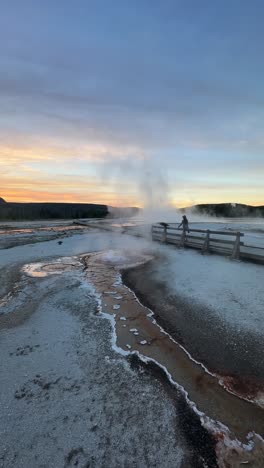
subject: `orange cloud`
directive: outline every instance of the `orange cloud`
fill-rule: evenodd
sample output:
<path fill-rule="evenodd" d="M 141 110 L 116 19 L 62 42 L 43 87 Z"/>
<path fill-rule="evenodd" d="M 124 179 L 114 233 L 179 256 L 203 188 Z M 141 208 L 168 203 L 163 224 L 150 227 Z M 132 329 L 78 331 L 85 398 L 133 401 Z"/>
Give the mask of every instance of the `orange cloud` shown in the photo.
<path fill-rule="evenodd" d="M 75 169 L 77 162 L 87 162 L 87 168 L 92 168 L 93 162 L 102 164 L 108 160 L 119 160 L 130 157 L 141 159 L 142 155 L 139 149 L 131 146 L 118 146 L 95 143 L 64 141 L 59 140 L 55 142 L 51 140 L 38 141 L 37 137 L 23 137 L 14 135 L 14 141 L 9 137 L 0 139 L 0 166 L 1 178 L 0 195 L 8 201 L 21 202 L 47 201 L 54 202 L 58 201 L 73 202 L 84 202 L 111 204 L 117 206 L 139 204 L 133 188 L 130 184 L 119 182 L 117 186 L 112 181 L 107 181 L 102 184 L 99 176 L 95 177 L 61 174 L 56 174 L 56 169 L 69 173 L 71 168 Z M 41 166 L 33 165 L 40 162 Z M 40 170 L 38 167 L 45 168 Z"/>
<path fill-rule="evenodd" d="M 94 178 L 89 178 L 86 176 L 76 176 L 62 175 L 53 177 L 49 177 L 38 173 L 35 177 L 29 177 L 26 175 L 3 175 L 1 179 L 1 185 L 0 194 L 6 201 L 15 202 L 71 202 L 94 203 L 99 203 L 118 206 L 131 205 L 139 205 L 138 197 L 132 186 L 126 183 L 120 183 L 116 186 L 114 183 L 102 184 Z"/>
<path fill-rule="evenodd" d="M 0 194 L 6 201 L 13 202 L 56 202 L 79 203 L 94 203 L 105 204 L 113 206 L 140 206 L 136 197 L 129 194 L 122 195 L 120 198 L 120 194 L 111 192 L 90 192 L 86 194 L 80 192 L 72 193 L 61 193 L 48 191 L 30 190 L 25 190 L 21 189 L 17 190 L 8 189 Z"/>
<path fill-rule="evenodd" d="M 121 164 L 122 160 L 143 159 L 144 155 L 140 149 L 132 146 L 119 146 L 94 143 L 67 141 L 47 139 L 41 141 L 36 137 L 26 137 L 14 135 L 14 139 L 10 138 L 0 138 L 0 170 L 1 176 L 0 195 L 9 201 L 31 202 L 36 201 L 47 201 L 54 202 L 58 201 L 73 202 L 102 203 L 116 206 L 133 205 L 138 206 L 142 205 L 140 194 L 136 188 L 136 180 L 134 185 L 118 180 L 118 184 L 103 178 L 62 174 L 56 175 L 56 167 L 69 173 L 78 161 L 87 161 L 87 167 L 92 168 L 93 163 L 99 163 L 103 169 L 105 161 L 114 161 Z M 255 205 L 264 204 L 264 189 L 261 185 L 260 180 L 263 174 L 262 166 L 261 164 L 258 172 L 247 167 L 247 172 L 256 182 L 246 186 L 246 182 L 234 185 L 232 179 L 229 184 L 220 182 L 217 186 L 212 184 L 188 183 L 184 180 L 181 187 L 177 183 L 177 189 L 170 194 L 171 204 L 180 207 L 203 203 L 238 202 Z M 36 169 L 36 167 L 44 167 L 44 170 Z M 54 174 L 50 171 L 54 166 Z"/>

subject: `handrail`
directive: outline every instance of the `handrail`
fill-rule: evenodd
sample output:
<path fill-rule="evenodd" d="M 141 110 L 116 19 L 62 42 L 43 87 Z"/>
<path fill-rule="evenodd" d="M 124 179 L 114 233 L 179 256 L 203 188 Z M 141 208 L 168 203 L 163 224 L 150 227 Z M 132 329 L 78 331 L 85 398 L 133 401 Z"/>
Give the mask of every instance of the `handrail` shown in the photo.
<path fill-rule="evenodd" d="M 211 244 L 214 243 L 231 244 L 232 248 L 231 257 L 233 259 L 240 259 L 240 246 L 244 244 L 240 240 L 245 234 L 238 231 L 239 232 L 230 232 L 213 230 L 207 229 L 206 230 L 187 228 L 172 227 L 167 223 L 161 223 L 152 225 L 151 229 L 152 235 L 152 240 L 158 240 L 164 243 L 172 243 L 173 237 L 180 237 L 178 245 L 182 247 L 189 246 L 193 246 L 192 238 L 203 242 L 197 244 L 197 248 L 201 248 L 203 253 L 207 253 L 211 250 L 217 248 Z M 223 239 L 218 239 L 214 237 L 210 237 L 211 235 L 232 236 L 236 238 L 232 241 L 228 241 Z M 188 236 L 189 233 L 199 233 L 206 234 L 203 236 Z M 181 231 L 181 235 L 179 234 L 173 233 L 170 231 Z M 222 249 L 224 253 L 225 248 L 219 245 L 218 250 Z M 160 237 L 160 239 L 155 239 L 155 235 Z"/>
<path fill-rule="evenodd" d="M 237 231 L 230 232 L 206 229 L 207 230 L 195 229 L 190 228 L 185 230 L 189 232 L 194 232 L 207 234 L 208 230 L 210 233 L 211 234 L 217 234 L 231 236 L 236 236 L 239 232 L 240 236 L 244 236 L 244 233 Z M 167 223 L 166 229 L 169 230 L 183 231 L 183 229 L 182 228 L 178 228 L 172 227 L 168 224 Z M 164 226 L 163 225 L 155 224 L 153 225 L 152 226 L 152 230 L 153 228 L 157 228 L 163 230 L 164 230 Z"/>

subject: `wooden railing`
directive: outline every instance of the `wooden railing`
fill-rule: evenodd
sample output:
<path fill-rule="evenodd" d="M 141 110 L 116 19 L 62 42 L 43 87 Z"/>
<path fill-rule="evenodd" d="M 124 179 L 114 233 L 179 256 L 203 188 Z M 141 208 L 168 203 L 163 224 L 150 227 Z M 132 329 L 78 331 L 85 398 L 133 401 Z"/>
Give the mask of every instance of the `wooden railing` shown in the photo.
<path fill-rule="evenodd" d="M 232 259 L 240 259 L 240 246 L 244 245 L 240 238 L 244 236 L 244 234 L 240 232 L 233 232 L 212 230 L 192 229 L 181 229 L 167 223 L 158 223 L 151 226 L 151 230 L 152 240 L 170 244 L 174 244 L 180 247 L 187 247 L 199 249 L 204 253 L 215 252 L 221 254 L 230 255 Z"/>

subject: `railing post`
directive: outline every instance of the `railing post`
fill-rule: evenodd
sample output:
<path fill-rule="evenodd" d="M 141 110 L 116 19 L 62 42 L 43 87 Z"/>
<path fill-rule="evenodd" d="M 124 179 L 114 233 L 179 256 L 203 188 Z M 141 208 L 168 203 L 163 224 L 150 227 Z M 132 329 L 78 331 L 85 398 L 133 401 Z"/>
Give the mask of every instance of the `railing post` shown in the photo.
<path fill-rule="evenodd" d="M 204 253 L 208 253 L 210 250 L 210 230 L 207 230 L 206 237 L 202 248 L 202 252 Z"/>
<path fill-rule="evenodd" d="M 153 236 L 154 238 L 153 232 L 154 234 L 154 225 L 152 225 L 151 228 L 151 238 L 153 242 Z"/>
<path fill-rule="evenodd" d="M 231 259 L 235 259 L 239 260 L 240 258 L 240 232 L 237 232 L 236 235 L 236 239 L 234 245 L 233 251 L 231 257 Z"/>
<path fill-rule="evenodd" d="M 163 231 L 162 242 L 165 243 L 166 243 L 167 239 L 167 227 L 165 224 L 163 227 Z"/>

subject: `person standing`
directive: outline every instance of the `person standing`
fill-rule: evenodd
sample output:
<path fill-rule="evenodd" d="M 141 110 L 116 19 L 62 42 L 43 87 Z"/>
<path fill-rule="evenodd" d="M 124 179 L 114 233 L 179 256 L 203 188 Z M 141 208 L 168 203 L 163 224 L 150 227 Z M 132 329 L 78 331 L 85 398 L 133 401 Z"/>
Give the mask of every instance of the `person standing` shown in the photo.
<path fill-rule="evenodd" d="M 182 227 L 185 233 L 187 230 L 189 234 L 189 223 L 187 218 L 185 214 L 184 216 L 183 214 L 182 221 L 178 227 L 179 229 L 182 225 Z"/>

